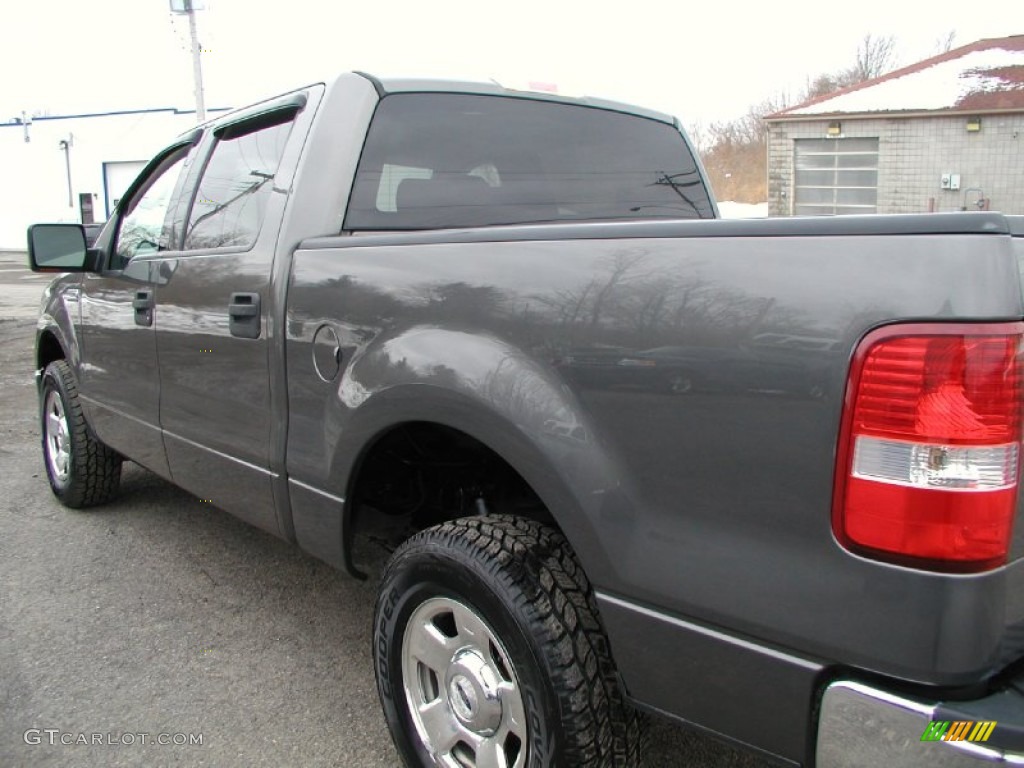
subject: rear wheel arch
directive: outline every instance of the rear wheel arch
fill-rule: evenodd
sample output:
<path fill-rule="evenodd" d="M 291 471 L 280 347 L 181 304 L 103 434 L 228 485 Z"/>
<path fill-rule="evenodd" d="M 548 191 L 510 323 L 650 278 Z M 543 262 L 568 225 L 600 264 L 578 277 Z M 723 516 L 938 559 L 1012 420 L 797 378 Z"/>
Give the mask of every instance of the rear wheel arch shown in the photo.
<path fill-rule="evenodd" d="M 448 387 L 414 383 L 388 387 L 371 395 L 355 408 L 335 415 L 337 439 L 330 452 L 325 490 L 342 501 L 337 520 L 336 562 L 353 575 L 361 572 L 352 559 L 356 534 L 364 531 L 359 508 L 360 485 L 364 480 L 372 457 L 391 433 L 410 424 L 428 425 L 470 439 L 512 472 L 536 496 L 538 509 L 487 509 L 553 523 L 569 543 L 594 586 L 599 588 L 615 581 L 618 568 L 614 560 L 618 533 L 607 531 L 606 520 L 615 520 L 620 527 L 633 518 L 630 511 L 634 495 L 627 488 L 628 467 L 595 431 L 585 412 L 566 391 L 549 392 L 556 399 L 543 408 L 507 410 L 503 401 Z"/>
<path fill-rule="evenodd" d="M 469 451 L 485 468 L 486 476 L 482 478 L 467 477 L 467 483 L 480 479 L 504 485 L 507 493 L 520 493 L 519 501 L 524 502 L 512 510 L 507 503 L 518 499 L 492 499 L 486 492 L 489 488 L 480 488 L 488 512 L 512 514 L 546 524 L 558 530 L 572 544 L 571 534 L 563 528 L 562 519 L 576 514 L 571 492 L 551 470 L 544 471 L 544 457 L 527 445 L 518 445 L 511 451 L 491 445 L 473 427 L 461 423 L 456 426 L 449 420 L 408 419 L 396 422 L 382 428 L 362 447 L 352 464 L 347 483 L 342 530 L 345 561 L 351 565 L 354 538 L 369 521 L 359 514 L 361 505 L 365 508 L 374 476 L 383 470 L 395 444 L 408 435 L 414 440 L 425 437 L 449 443 L 449 450 Z M 434 524 L 481 512 L 468 497 L 463 508 L 452 508 L 450 516 L 429 521 Z M 510 432 L 515 427 L 509 423 L 507 428 Z M 394 509 L 390 514 L 401 514 Z"/>
<path fill-rule="evenodd" d="M 512 470 L 539 499 L 550 520 L 556 523 L 597 585 L 607 583 L 615 569 L 611 551 L 615 546 L 598 521 L 610 515 L 626 519 L 633 496 L 625 491 L 628 466 L 616 453 L 613 442 L 602 439 L 587 410 L 570 387 L 532 355 L 496 337 L 418 326 L 354 356 L 343 375 L 345 380 L 329 397 L 324 414 L 328 459 L 325 466 L 310 468 L 320 476 L 325 491 L 343 501 L 336 545 L 338 558 L 352 571 L 352 536 L 359 509 L 355 500 L 372 454 L 390 431 L 409 422 L 433 424 L 469 437 Z M 412 360 L 427 341 L 436 352 L 430 372 L 393 364 L 408 355 Z"/>
<path fill-rule="evenodd" d="M 616 572 L 606 538 L 597 530 L 598 520 L 611 514 L 612 505 L 629 504 L 629 496 L 623 492 L 623 465 L 606 452 L 607 445 L 595 436 L 584 413 L 567 397 L 560 401 L 563 421 L 554 424 L 543 414 L 517 414 L 524 418 L 514 418 L 489 402 L 452 389 L 416 384 L 389 388 L 370 397 L 343 420 L 339 441 L 334 446 L 328 472 L 335 484 L 326 489 L 342 499 L 338 558 L 350 572 L 359 573 L 352 560 L 353 541 L 361 526 L 358 513 L 359 484 L 363 482 L 372 456 L 389 434 L 411 423 L 429 425 L 461 435 L 479 445 L 517 476 L 537 498 L 539 510 L 489 509 L 553 523 L 569 542 L 592 582 L 600 587 Z M 567 432 L 559 426 L 570 422 L 578 429 Z"/>

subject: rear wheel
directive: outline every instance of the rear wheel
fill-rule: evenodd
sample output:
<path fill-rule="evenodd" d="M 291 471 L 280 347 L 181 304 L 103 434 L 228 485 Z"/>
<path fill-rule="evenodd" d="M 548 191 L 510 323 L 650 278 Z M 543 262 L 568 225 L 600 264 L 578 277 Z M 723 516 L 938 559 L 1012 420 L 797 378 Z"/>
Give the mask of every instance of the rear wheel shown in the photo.
<path fill-rule="evenodd" d="M 639 765 L 642 742 L 641 717 L 624 702 L 589 583 L 560 533 L 533 521 L 503 516 L 459 519 L 419 533 L 398 549 L 385 570 L 375 616 L 374 652 L 379 694 L 393 739 L 407 765 L 452 768 L 535 768 L 539 766 L 579 766 L 583 768 L 622 768 Z"/>
<path fill-rule="evenodd" d="M 75 509 L 105 503 L 116 494 L 120 481 L 122 457 L 95 437 L 86 423 L 78 396 L 77 385 L 69 365 L 62 359 L 49 364 L 43 374 L 41 394 L 41 426 L 44 461 L 51 490 L 64 505 Z"/>

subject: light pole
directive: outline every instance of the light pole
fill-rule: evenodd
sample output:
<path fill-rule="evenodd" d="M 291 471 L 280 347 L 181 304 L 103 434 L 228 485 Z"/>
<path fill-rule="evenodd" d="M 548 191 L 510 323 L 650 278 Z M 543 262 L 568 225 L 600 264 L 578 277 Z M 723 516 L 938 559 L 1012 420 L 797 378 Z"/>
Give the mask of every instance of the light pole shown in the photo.
<path fill-rule="evenodd" d="M 197 119 L 199 123 L 206 121 L 200 47 L 198 40 L 195 10 L 202 10 L 202 0 L 169 0 L 172 13 L 187 15 L 189 25 L 195 96 Z"/>

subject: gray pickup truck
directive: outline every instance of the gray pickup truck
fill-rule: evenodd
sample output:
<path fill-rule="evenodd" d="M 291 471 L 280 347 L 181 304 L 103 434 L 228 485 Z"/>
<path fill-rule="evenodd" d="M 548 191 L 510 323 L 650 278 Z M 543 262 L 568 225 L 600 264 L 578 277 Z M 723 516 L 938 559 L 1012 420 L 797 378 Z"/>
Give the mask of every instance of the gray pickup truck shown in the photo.
<path fill-rule="evenodd" d="M 487 768 L 638 765 L 647 714 L 667 716 L 791 766 L 1024 765 L 1024 499 L 1021 494 L 1024 219 L 988 213 L 720 222 L 699 162 L 674 118 L 622 104 L 506 90 L 496 85 L 380 79 L 354 72 L 224 116 L 178 139 L 148 164 L 90 249 L 76 225 L 37 225 L 28 232 L 32 269 L 60 273 L 44 294 L 36 352 L 44 456 L 50 487 L 69 508 L 100 504 L 117 492 L 122 460 L 134 461 L 203 499 L 360 578 L 367 569 L 364 542 L 383 542 L 393 552 L 381 576 L 372 653 L 384 715 L 406 765 Z"/>

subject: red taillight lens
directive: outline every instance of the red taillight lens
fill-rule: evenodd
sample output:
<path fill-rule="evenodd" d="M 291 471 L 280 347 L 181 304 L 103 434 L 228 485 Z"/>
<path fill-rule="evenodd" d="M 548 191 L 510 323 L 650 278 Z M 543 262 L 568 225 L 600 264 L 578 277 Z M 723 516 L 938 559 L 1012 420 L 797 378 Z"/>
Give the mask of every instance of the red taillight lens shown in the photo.
<path fill-rule="evenodd" d="M 1024 323 L 1003 324 L 894 326 L 870 333 L 859 346 L 851 369 L 839 446 L 833 525 L 838 539 L 846 546 L 867 554 L 938 570 L 976 571 L 996 567 L 1006 561 L 1016 508 L 1021 436 L 1021 354 Z"/>

